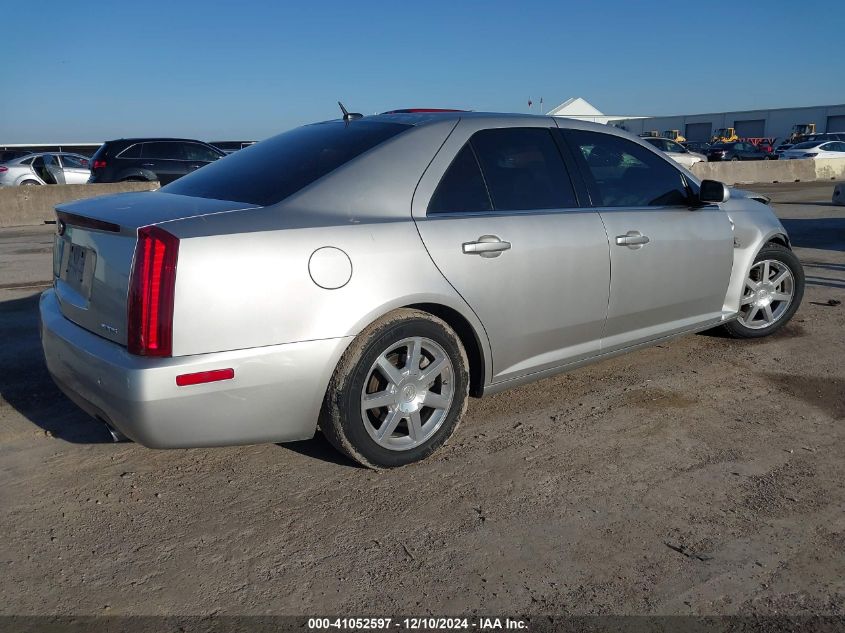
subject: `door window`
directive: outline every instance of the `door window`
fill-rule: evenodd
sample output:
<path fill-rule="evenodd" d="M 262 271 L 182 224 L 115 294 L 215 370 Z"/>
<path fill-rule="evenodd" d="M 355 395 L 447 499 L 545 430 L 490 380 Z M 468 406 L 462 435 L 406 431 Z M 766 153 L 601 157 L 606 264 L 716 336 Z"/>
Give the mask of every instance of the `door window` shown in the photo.
<path fill-rule="evenodd" d="M 666 145 L 666 151 L 670 153 L 685 153 L 685 149 L 678 143 L 671 141 L 665 141 Z"/>
<path fill-rule="evenodd" d="M 192 161 L 211 162 L 220 158 L 220 154 L 208 147 L 198 143 L 184 143 L 182 150 L 186 160 Z"/>
<path fill-rule="evenodd" d="M 587 177 L 591 176 L 595 185 L 591 190 L 595 206 L 622 207 L 685 205 L 690 201 L 682 174 L 667 161 L 637 143 L 618 136 L 596 132 L 577 130 L 567 130 L 564 135 L 572 145 Z"/>
<path fill-rule="evenodd" d="M 441 180 L 429 204 L 428 213 L 465 212 L 482 212 L 492 210 L 492 206 L 482 174 L 474 153 L 468 142 L 454 159 Z"/>
<path fill-rule="evenodd" d="M 142 157 L 151 159 L 180 160 L 184 159 L 184 155 L 182 149 L 182 143 L 176 142 L 150 142 L 143 144 Z"/>
<path fill-rule="evenodd" d="M 503 128 L 480 131 L 474 134 L 470 142 L 478 158 L 489 192 L 493 206 L 497 210 L 521 210 L 567 208 L 578 207 L 575 193 L 563 160 L 550 130 L 543 128 Z"/>
<path fill-rule="evenodd" d="M 66 154 L 61 156 L 61 160 L 64 168 L 75 169 L 88 169 L 88 160 L 81 157 Z"/>
<path fill-rule="evenodd" d="M 135 143 L 118 154 L 118 158 L 132 158 L 134 159 L 141 158 L 141 149 L 143 144 L 139 143 Z"/>

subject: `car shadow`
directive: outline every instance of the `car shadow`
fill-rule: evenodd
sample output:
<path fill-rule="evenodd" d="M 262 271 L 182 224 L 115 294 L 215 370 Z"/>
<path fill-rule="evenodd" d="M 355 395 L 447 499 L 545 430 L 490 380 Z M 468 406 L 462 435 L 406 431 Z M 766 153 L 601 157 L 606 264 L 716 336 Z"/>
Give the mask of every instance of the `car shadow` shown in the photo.
<path fill-rule="evenodd" d="M 793 247 L 798 247 L 837 251 L 845 251 L 845 217 L 838 218 L 788 219 L 781 219 L 781 222 L 786 229 Z"/>
<path fill-rule="evenodd" d="M 0 340 L 4 341 L 0 349 L 0 398 L 33 424 L 56 437 L 72 443 L 98 444 L 113 442 L 105 425 L 86 414 L 63 395 L 53 382 L 46 368 L 40 343 L 38 319 L 38 293 L 24 297 L 0 302 Z"/>
<path fill-rule="evenodd" d="M 281 448 L 294 452 L 303 456 L 331 463 L 336 465 L 349 467 L 359 469 L 365 469 L 367 468 L 344 455 L 335 449 L 323 435 L 318 431 L 312 439 L 308 440 L 286 443 L 276 444 Z"/>

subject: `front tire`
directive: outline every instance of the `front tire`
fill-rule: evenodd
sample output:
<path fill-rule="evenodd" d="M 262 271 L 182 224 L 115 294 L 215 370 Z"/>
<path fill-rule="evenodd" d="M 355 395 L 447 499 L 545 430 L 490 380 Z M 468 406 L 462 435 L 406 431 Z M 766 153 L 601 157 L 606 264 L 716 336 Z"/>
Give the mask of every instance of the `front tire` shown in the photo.
<path fill-rule="evenodd" d="M 760 338 L 773 334 L 787 324 L 800 305 L 803 296 L 805 280 L 803 268 L 797 256 L 787 248 L 777 243 L 767 243 L 758 254 L 746 278 L 738 318 L 723 327 L 732 336 L 738 338 Z"/>
<path fill-rule="evenodd" d="M 416 462 L 426 458 L 447 441 L 457 427 L 466 409 L 469 381 L 467 357 L 459 338 L 448 324 L 431 314 L 411 309 L 399 309 L 384 316 L 358 335 L 344 354 L 327 389 L 319 424 L 321 431 L 335 448 L 363 465 L 373 468 L 392 468 Z"/>

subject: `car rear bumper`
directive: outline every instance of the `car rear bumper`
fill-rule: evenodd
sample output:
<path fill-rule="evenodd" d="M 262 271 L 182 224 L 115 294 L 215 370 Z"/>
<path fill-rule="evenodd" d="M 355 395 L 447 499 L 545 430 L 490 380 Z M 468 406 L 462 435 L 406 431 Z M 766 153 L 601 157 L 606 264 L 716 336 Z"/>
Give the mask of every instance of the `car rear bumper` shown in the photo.
<path fill-rule="evenodd" d="M 326 387 L 333 371 L 351 337 L 302 342 L 217 353 L 158 359 L 131 355 L 121 346 L 95 335 L 71 322 L 61 314 L 54 290 L 42 293 L 40 300 L 41 336 L 47 367 L 58 387 L 83 410 L 109 424 L 134 441 L 153 448 L 179 448 L 289 441 L 307 439 L 313 436 Z M 228 368 L 234 369 L 234 379 L 179 387 L 176 383 L 176 375 Z"/>

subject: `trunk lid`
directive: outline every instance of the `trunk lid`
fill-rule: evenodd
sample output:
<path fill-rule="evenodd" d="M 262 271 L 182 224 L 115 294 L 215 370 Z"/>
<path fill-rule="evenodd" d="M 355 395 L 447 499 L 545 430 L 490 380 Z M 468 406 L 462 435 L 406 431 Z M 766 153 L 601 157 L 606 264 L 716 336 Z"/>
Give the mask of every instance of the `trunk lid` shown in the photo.
<path fill-rule="evenodd" d="M 102 197 L 59 205 L 56 209 L 58 220 L 54 246 L 53 269 L 54 285 L 61 310 L 66 318 L 93 333 L 125 346 L 127 342 L 127 302 L 129 282 L 137 240 L 137 229 L 147 225 L 251 207 L 238 202 L 204 199 L 157 192 L 137 192 Z"/>

